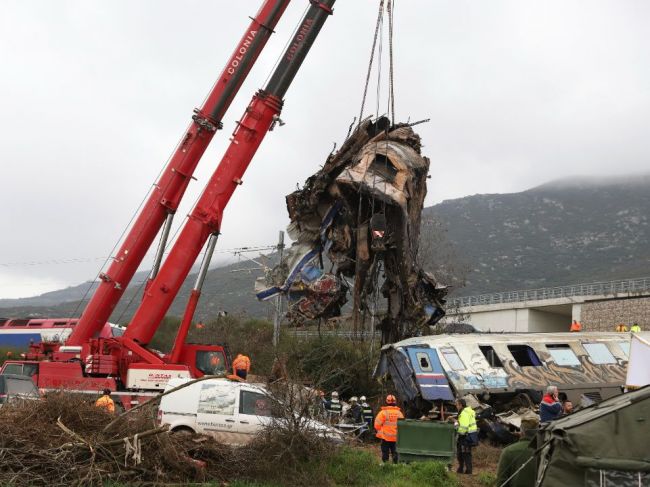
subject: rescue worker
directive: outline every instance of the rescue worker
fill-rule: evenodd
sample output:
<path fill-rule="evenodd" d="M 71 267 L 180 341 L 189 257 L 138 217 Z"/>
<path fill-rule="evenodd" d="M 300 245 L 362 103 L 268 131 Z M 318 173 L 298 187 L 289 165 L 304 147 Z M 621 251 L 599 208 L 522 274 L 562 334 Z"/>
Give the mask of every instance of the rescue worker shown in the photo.
<path fill-rule="evenodd" d="M 405 418 L 400 408 L 396 405 L 397 401 L 394 395 L 390 394 L 386 398 L 386 406 L 383 406 L 374 421 L 374 427 L 377 432 L 376 435 L 381 441 L 381 446 L 382 460 L 385 464 L 389 460 L 389 456 L 392 456 L 392 460 L 395 465 L 398 461 L 398 455 L 396 447 L 397 437 L 397 420 Z"/>
<path fill-rule="evenodd" d="M 616 332 L 628 332 L 628 328 L 625 324 L 621 323 L 617 325 L 615 329 Z"/>
<path fill-rule="evenodd" d="M 521 437 L 518 442 L 506 447 L 502 452 L 498 463 L 496 485 L 506 487 L 529 487 L 535 485 L 536 477 L 536 464 L 533 458 L 534 453 L 534 449 L 529 446 L 531 442 L 534 438 L 539 424 L 539 421 L 534 414 L 530 416 L 524 416 L 521 421 Z"/>
<path fill-rule="evenodd" d="M 350 398 L 350 403 L 349 414 L 355 424 L 359 424 L 364 423 L 362 407 L 358 404 L 358 399 L 355 395 Z"/>
<path fill-rule="evenodd" d="M 111 392 L 109 388 L 104 389 L 101 397 L 96 400 L 95 405 L 96 407 L 103 408 L 111 414 L 114 414 L 115 408 L 114 401 L 110 398 Z"/>
<path fill-rule="evenodd" d="M 564 408 L 559 400 L 558 390 L 557 386 L 549 385 L 543 398 L 539 408 L 540 420 L 541 423 L 546 423 L 554 420 L 562 416 Z"/>
<path fill-rule="evenodd" d="M 558 399 L 561 405 L 562 405 L 563 415 L 567 415 L 572 413 L 573 411 L 573 405 L 571 401 L 569 401 L 567 394 L 563 392 L 559 392 L 558 395 Z"/>
<path fill-rule="evenodd" d="M 582 330 L 582 326 L 581 323 L 574 319 L 571 324 L 570 328 L 570 332 L 579 332 Z"/>
<path fill-rule="evenodd" d="M 335 423 L 334 422 L 338 423 L 342 410 L 342 405 L 339 399 L 339 395 L 337 391 L 333 391 L 331 394 L 331 399 L 325 403 L 325 408 L 327 412 L 330 422 Z"/>
<path fill-rule="evenodd" d="M 635 323 L 631 326 L 630 331 L 633 333 L 641 332 L 642 331 L 640 325 L 639 327 L 638 323 Z"/>
<path fill-rule="evenodd" d="M 374 418 L 374 414 L 371 406 L 367 402 L 366 396 L 361 396 L 360 399 L 363 417 L 364 421 L 368 424 L 368 428 L 372 428 Z"/>
<path fill-rule="evenodd" d="M 212 353 L 210 357 L 210 362 L 211 374 L 216 374 L 219 370 L 221 363 L 220 353 Z"/>
<path fill-rule="evenodd" d="M 456 472 L 462 474 L 472 474 L 472 448 L 478 444 L 478 431 L 475 412 L 472 408 L 467 405 L 465 399 L 459 398 L 456 402 L 456 407 L 459 413 L 455 425 L 458 433 L 457 442 L 457 458 L 459 465 Z"/>
<path fill-rule="evenodd" d="M 250 372 L 251 362 L 249 357 L 240 353 L 239 353 L 233 362 L 233 373 L 237 376 L 244 380 L 246 380 L 248 373 Z"/>

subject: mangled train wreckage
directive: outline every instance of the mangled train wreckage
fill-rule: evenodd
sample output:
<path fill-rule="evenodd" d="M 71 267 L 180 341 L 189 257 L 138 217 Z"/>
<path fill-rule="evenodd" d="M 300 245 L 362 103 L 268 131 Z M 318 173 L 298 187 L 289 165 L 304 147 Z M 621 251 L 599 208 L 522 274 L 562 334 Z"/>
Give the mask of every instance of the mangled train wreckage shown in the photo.
<path fill-rule="evenodd" d="M 426 414 L 438 405 L 469 394 L 474 395 L 479 401 L 491 405 L 496 411 L 537 405 L 541 398 L 541 392 L 549 385 L 556 385 L 576 405 L 583 399 L 595 402 L 619 394 L 625 382 L 631 335 L 619 333 L 583 332 L 579 333 L 507 333 L 501 334 L 477 333 L 458 335 L 437 335 L 412 338 L 384 346 L 375 373 L 377 377 L 390 376 L 408 417 L 416 418 Z"/>
<path fill-rule="evenodd" d="M 392 125 L 387 118 L 382 117 L 373 122 L 368 118 L 355 129 L 338 151 L 330 154 L 321 170 L 309 178 L 303 187 L 286 197 L 290 221 L 288 233 L 295 242 L 290 249 L 286 260 L 268 273 L 257 285 L 257 297 L 263 301 L 282 293 L 288 297 L 289 313 L 310 319 L 338 317 L 352 287 L 352 313 L 355 331 L 363 327 L 366 315 L 377 311 L 369 303 L 378 290 L 388 302 L 379 322 L 383 343 L 389 343 L 425 332 L 444 315 L 446 288 L 418 266 L 417 259 L 421 212 L 425 196 L 429 160 L 420 153 L 420 138 L 408 123 Z"/>

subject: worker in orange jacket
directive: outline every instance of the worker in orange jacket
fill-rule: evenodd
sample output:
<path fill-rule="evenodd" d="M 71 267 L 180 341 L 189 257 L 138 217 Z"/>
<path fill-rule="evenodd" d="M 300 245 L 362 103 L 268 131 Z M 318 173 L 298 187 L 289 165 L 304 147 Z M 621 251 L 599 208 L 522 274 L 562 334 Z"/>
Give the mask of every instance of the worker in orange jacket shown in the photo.
<path fill-rule="evenodd" d="M 114 415 L 115 409 L 114 401 L 110 398 L 111 390 L 109 389 L 103 389 L 103 395 L 95 402 L 95 406 L 100 408 L 104 408 L 108 412 Z"/>
<path fill-rule="evenodd" d="M 392 457 L 393 463 L 398 463 L 398 454 L 396 449 L 397 433 L 397 421 L 404 418 L 402 411 L 396 404 L 396 397 L 391 394 L 386 397 L 386 406 L 383 406 L 375 419 L 374 426 L 376 431 L 376 435 L 381 441 L 382 462 L 386 463 L 389 458 L 389 452 Z"/>
<path fill-rule="evenodd" d="M 246 380 L 248 374 L 250 370 L 251 362 L 249 357 L 240 353 L 239 353 L 233 362 L 233 373 L 237 376 L 244 380 Z"/>
<path fill-rule="evenodd" d="M 570 327 L 570 332 L 579 332 L 582 330 L 582 326 L 581 323 L 576 320 L 573 320 Z"/>

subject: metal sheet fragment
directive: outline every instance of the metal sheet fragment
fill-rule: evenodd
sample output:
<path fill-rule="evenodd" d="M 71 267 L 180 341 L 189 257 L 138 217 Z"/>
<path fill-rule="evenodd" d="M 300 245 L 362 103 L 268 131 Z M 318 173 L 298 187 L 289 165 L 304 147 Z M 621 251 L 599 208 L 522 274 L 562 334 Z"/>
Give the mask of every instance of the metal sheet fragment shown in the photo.
<path fill-rule="evenodd" d="M 287 295 L 291 312 L 310 319 L 337 316 L 347 299 L 348 288 L 347 279 L 354 279 L 352 317 L 355 330 L 365 329 L 366 314 L 377 311 L 371 308 L 370 298 L 378 292 L 386 299 L 387 305 L 378 324 L 384 344 L 425 332 L 444 315 L 446 288 L 419 267 L 417 260 L 421 211 L 426 193 L 426 181 L 430 161 L 420 154 L 420 137 L 406 124 L 391 126 L 386 118 L 382 117 L 373 122 L 369 119 L 362 122 L 337 152 L 330 154 L 321 170 L 306 180 L 304 187 L 285 197 L 291 223 L 287 231 L 295 242 L 289 251 L 288 264 L 271 272 L 257 284 L 258 298 L 267 299 L 280 293 Z M 311 281 L 309 275 L 321 273 Z"/>

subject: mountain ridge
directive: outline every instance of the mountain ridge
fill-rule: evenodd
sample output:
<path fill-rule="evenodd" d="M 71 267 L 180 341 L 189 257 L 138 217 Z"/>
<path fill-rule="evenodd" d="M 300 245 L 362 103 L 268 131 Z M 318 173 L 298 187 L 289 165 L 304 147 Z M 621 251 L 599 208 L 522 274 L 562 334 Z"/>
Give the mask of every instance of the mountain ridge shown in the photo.
<path fill-rule="evenodd" d="M 650 270 L 650 173 L 610 178 L 584 176 L 554 180 L 518 193 L 473 195 L 444 201 L 423 210 L 423 221 L 436 220 L 435 246 L 454 249 L 443 255 L 432 255 L 432 268 L 462 269 L 466 286 L 454 289 L 452 295 L 457 296 L 647 276 Z M 219 311 L 270 318 L 272 305 L 256 301 L 253 290 L 254 281 L 261 273 L 254 264 L 241 262 L 209 270 L 197 314 L 197 319 L 205 319 Z M 84 308 L 80 298 L 88 291 L 89 282 L 29 298 L 0 299 L 0 315 L 11 316 L 69 314 Z M 134 310 L 142 291 L 133 283 L 110 319 L 121 322 L 127 321 Z M 186 280 L 168 314 L 181 316 L 196 275 L 191 274 Z M 139 272 L 132 282 L 140 282 L 147 278 L 147 272 Z"/>

